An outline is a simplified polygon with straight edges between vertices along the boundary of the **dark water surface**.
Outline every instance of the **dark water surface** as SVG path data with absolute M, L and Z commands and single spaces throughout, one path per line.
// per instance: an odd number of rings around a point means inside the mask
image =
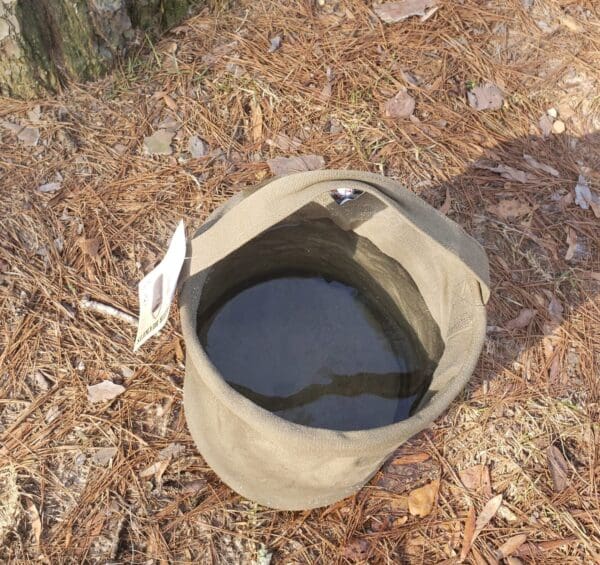
M 421 354 L 409 327 L 370 297 L 366 297 L 352 286 L 323 277 L 304 273 L 255 281 L 235 293 L 230 293 L 212 306 L 209 314 L 199 317 L 198 335 L 213 363 L 230 385 L 257 404 L 290 421 L 309 426 L 339 430 L 353 430 L 379 427 L 407 418 L 429 386 L 432 372 L 431 364 Z

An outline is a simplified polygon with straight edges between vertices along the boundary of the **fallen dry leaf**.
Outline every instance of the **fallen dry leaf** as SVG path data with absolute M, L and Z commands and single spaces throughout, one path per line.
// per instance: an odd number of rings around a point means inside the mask
M 547 541 L 539 542 L 535 544 L 540 551 L 552 551 L 563 546 L 571 543 L 581 541 L 573 536 L 572 538 L 563 539 L 559 540 L 551 540 Z
M 506 561 L 506 565 L 523 565 L 523 561 L 518 558 L 513 556 L 508 556 L 505 561 Z
M 39 371 L 34 371 L 34 381 L 39 388 L 44 392 L 48 391 L 50 386 L 50 382 L 43 373 Z M 0 266 L 0 272 L 2 272 L 1 264 Z
M 171 142 L 176 132 L 166 129 L 159 129 L 150 136 L 144 138 L 144 149 L 147 154 L 152 155 L 171 155 L 172 153 Z
M 528 326 L 535 316 L 536 315 L 536 311 L 532 309 L 522 309 L 517 317 L 509 321 L 504 324 L 505 329 L 509 330 L 522 329 Z
M 351 561 L 363 561 L 367 559 L 371 551 L 371 544 L 369 540 L 360 538 L 352 538 L 343 549 L 342 556 Z
M 134 374 L 134 370 L 126 366 L 122 366 L 121 368 L 120 366 L 120 372 L 122 376 L 126 379 L 127 379 L 131 378 Z
M 473 537 L 473 542 L 479 534 L 491 520 L 496 514 L 502 503 L 502 494 L 499 494 L 488 501 L 477 518 L 475 525 L 475 529 Z
M 575 187 L 575 203 L 581 208 L 585 210 L 589 209 L 590 202 L 592 201 L 592 196 L 587 179 L 581 173 L 578 178 L 578 181 Z
M 548 311 L 552 320 L 556 322 L 560 322 L 563 320 L 563 316 L 564 308 L 561 303 L 555 295 L 551 293 L 548 293 L 550 299 L 548 307 Z
M 165 69 L 173 73 L 177 72 L 179 67 L 178 61 L 175 55 L 168 53 L 167 52 L 162 60 L 162 64 Z
M 587 180 L 581 173 L 578 178 L 578 181 L 575 187 L 575 204 L 581 208 L 586 210 L 592 207 L 595 216 L 600 218 L 600 197 L 592 193 Z
M 544 541 L 535 543 L 529 542 L 522 545 L 518 551 L 518 555 L 523 556 L 534 555 L 539 552 L 543 552 L 547 551 L 549 552 L 569 544 L 581 541 L 575 537 L 570 538 Z
M 546 138 L 550 136 L 552 132 L 552 128 L 553 122 L 551 118 L 546 113 L 540 117 L 538 124 L 544 138 Z
M 57 419 L 60 414 L 60 410 L 58 406 L 54 405 L 50 406 L 45 415 L 45 419 L 46 423 L 50 423 Z
M 436 0 L 398 0 L 398 1 L 375 5 L 373 9 L 377 16 L 386 23 L 396 23 L 414 16 L 420 16 L 427 19 L 431 14 L 431 9 L 435 10 L 436 4 Z
M 26 508 L 29 521 L 31 526 L 31 530 L 34 536 L 36 547 L 39 548 L 40 544 L 42 528 L 42 524 L 38 510 L 34 503 L 28 498 L 26 498 Z
M 560 373 L 561 365 L 560 355 L 555 355 L 552 359 L 549 369 L 548 373 L 549 383 L 557 383 Z
M 52 193 L 57 191 L 61 189 L 61 183 L 59 182 L 50 182 L 41 185 L 37 188 L 38 192 L 47 193 Z
M 30 110 L 27 111 L 27 115 L 28 119 L 32 122 L 38 123 L 40 121 L 41 115 L 41 109 L 40 105 L 36 105 L 35 107 Z
M 547 450 L 547 455 L 548 465 L 553 484 L 553 488 L 555 492 L 561 492 L 566 489 L 569 483 L 569 469 L 567 461 L 560 450 L 554 446 L 549 446 Z
M 482 489 L 482 490 L 487 497 L 491 496 L 491 484 L 489 470 L 489 466 L 480 464 L 468 468 L 458 472 L 461 481 L 466 488 L 472 490 Z
M 23 127 L 23 126 L 4 120 L 0 120 L 0 126 L 11 132 L 16 135 L 17 135 L 22 131 Z
M 497 516 L 502 519 L 510 523 L 515 523 L 519 521 L 518 516 L 504 504 L 502 504 L 497 512 Z
M 401 516 L 394 519 L 392 523 L 392 526 L 396 528 L 396 527 L 400 527 L 404 525 L 408 520 L 408 516 L 404 515 L 406 516 Z
M 250 104 L 250 138 L 254 144 L 261 143 L 263 138 L 263 114 L 260 102 L 255 99 L 257 98 L 252 98 Z
M 23 126 L 11 122 L 6 120 L 0 120 L 0 126 L 1 126 L 7 130 L 10 131 L 16 135 L 20 132 Z
M 563 120 L 568 120 L 575 115 L 575 110 L 571 106 L 569 101 L 565 100 L 565 101 L 559 103 L 557 107 L 559 114 Z
M 449 189 L 447 187 L 446 189 L 446 193 L 445 200 L 441 207 L 439 208 L 439 212 L 445 215 L 447 215 L 450 210 L 452 201 Z
M 87 386 L 88 398 L 89 402 L 94 403 L 108 401 L 114 399 L 125 391 L 124 387 L 116 384 L 109 380 L 103 380 L 102 382 L 95 385 Z
M 199 491 L 206 487 L 207 483 L 205 479 L 200 479 L 191 481 L 184 484 L 181 489 L 183 493 L 194 493 Z
M 185 452 L 185 446 L 177 443 L 172 443 L 159 451 L 159 459 L 162 460 L 169 459 L 173 458 L 173 459 L 178 457 Z
M 165 119 L 161 120 L 157 127 L 158 130 L 166 130 L 175 134 L 181 129 L 181 124 L 180 120 L 172 116 L 167 116 Z
M 475 87 L 466 93 L 470 106 L 479 111 L 501 109 L 504 101 L 502 91 L 495 85 L 489 82 Z
M 480 488 L 482 483 L 482 474 L 484 465 L 476 465 L 460 471 L 458 473 L 461 481 L 466 488 L 473 490 Z
M 112 148 L 117 154 L 122 155 L 127 151 L 127 146 L 119 143 L 116 143 Z
M 408 508 L 411 515 L 423 517 L 428 515 L 431 513 L 439 488 L 440 482 L 439 480 L 435 480 L 421 487 L 410 492 L 408 498 Z
M 167 107 L 174 111 L 178 111 L 178 106 L 174 100 L 169 95 L 165 94 L 162 98 L 163 103 L 164 102 Z
M 214 64 L 224 57 L 229 54 L 237 47 L 238 43 L 237 41 L 232 41 L 232 42 L 225 44 L 220 45 L 216 47 L 209 53 L 204 54 L 201 59 L 204 64 L 209 66 Z
M 523 154 L 524 159 L 532 168 L 544 171 L 552 176 L 557 177 L 561 176 L 558 170 L 548 165 L 541 163 L 528 154 Z
M 78 244 L 83 254 L 89 257 L 94 261 L 98 261 L 100 257 L 99 256 L 100 240 L 96 238 L 79 238 Z
M 146 468 L 140 472 L 140 477 L 147 478 L 153 476 L 159 481 L 160 481 L 166 469 L 170 463 L 171 459 L 167 457 L 167 459 L 156 462 Z
M 16 137 L 26 145 L 31 146 L 36 146 L 40 138 L 40 133 L 38 128 L 28 127 L 23 127 Z
M 499 547 L 496 551 L 496 558 L 499 560 L 506 558 L 516 551 L 526 542 L 527 538 L 527 534 L 520 534 L 511 537 Z
M 474 506 L 470 505 L 469 510 L 465 523 L 465 527 L 463 539 L 462 547 L 460 555 L 459 562 L 463 562 L 466 558 L 469 552 L 473 542 L 474 538 L 475 528 L 476 514 Z
M 208 153 L 208 146 L 204 140 L 197 136 L 195 134 L 189 138 L 188 145 L 188 150 L 193 158 L 198 158 L 206 156 Z
M 573 33 L 579 33 L 583 30 L 582 26 L 578 23 L 576 19 L 571 16 L 566 14 L 562 14 L 559 18 L 559 22 Z
M 93 463 L 99 466 L 105 466 L 114 458 L 118 451 L 117 447 L 101 447 L 96 450 L 91 459 L 92 463 Z
M 268 49 L 269 54 L 274 52 L 280 48 L 282 43 L 282 37 L 278 35 L 270 39 L 270 45 Z
M 323 168 L 325 165 L 325 161 L 323 157 L 318 155 L 304 155 L 306 156 L 284 157 L 277 157 L 266 161 L 273 175 L 280 176 L 297 172 L 316 170 Z
M 535 22 L 538 28 L 545 34 L 550 34 L 554 32 L 559 27 L 558 23 L 553 22 L 549 24 L 547 20 L 541 19 L 536 20 Z
M 474 163 L 474 166 L 479 169 L 485 169 L 500 174 L 502 178 L 522 183 L 526 183 L 532 180 L 531 176 L 525 172 L 509 166 L 486 159 L 480 159 Z
M 573 202 L 574 198 L 574 195 L 572 191 L 571 191 L 566 194 L 567 195 L 562 196 L 558 202 L 559 204 L 559 208 L 563 211 L 567 209 L 569 205 Z
M 412 454 L 403 454 L 392 460 L 392 465 L 403 465 L 421 463 L 430 459 L 430 455 L 425 452 L 419 452 Z
M 408 94 L 406 90 L 400 90 L 395 96 L 384 103 L 382 109 L 383 116 L 386 118 L 398 119 L 399 118 L 408 118 L 413 114 L 415 107 L 415 101 L 413 97 Z
M 567 229 L 567 240 L 568 247 L 567 251 L 565 255 L 565 260 L 569 261 L 573 258 L 577 249 L 577 233 L 570 225 Z
M 271 139 L 267 139 L 267 144 L 271 146 L 276 147 L 285 152 L 290 152 L 298 150 L 302 144 L 300 140 L 296 138 L 291 138 L 285 134 L 279 133 Z
M 531 213 L 532 209 L 529 204 L 516 199 L 509 199 L 503 200 L 494 205 L 487 205 L 486 210 L 501 218 L 508 219 L 514 219 Z

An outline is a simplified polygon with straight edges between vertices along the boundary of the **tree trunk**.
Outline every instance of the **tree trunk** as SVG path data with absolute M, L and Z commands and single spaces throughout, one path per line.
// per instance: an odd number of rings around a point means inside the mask
M 96 78 L 144 32 L 155 34 L 179 22 L 197 0 L 0 0 L 0 95 L 27 98 L 34 97 L 48 91 L 55 91 L 71 79 L 81 81 Z

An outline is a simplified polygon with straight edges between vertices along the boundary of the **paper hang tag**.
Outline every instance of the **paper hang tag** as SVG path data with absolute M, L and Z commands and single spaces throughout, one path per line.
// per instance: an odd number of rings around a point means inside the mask
M 173 235 L 166 253 L 161 263 L 141 280 L 138 287 L 139 301 L 139 317 L 137 333 L 133 350 L 137 351 L 143 343 L 160 331 L 167 322 L 179 275 L 185 259 L 186 249 L 186 242 L 184 224 L 181 220 Z

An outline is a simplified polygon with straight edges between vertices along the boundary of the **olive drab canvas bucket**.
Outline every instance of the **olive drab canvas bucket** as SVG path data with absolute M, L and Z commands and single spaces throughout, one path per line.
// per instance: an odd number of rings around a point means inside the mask
M 297 510 L 327 505 L 357 492 L 400 444 L 432 423 L 462 390 L 474 370 L 485 336 L 485 304 L 489 298 L 488 263 L 482 247 L 461 228 L 393 180 L 366 172 L 323 170 L 288 175 L 236 195 L 211 215 L 189 244 L 181 301 L 181 318 L 186 347 L 184 407 L 189 430 L 202 456 L 226 484 L 245 497 L 274 509 Z

